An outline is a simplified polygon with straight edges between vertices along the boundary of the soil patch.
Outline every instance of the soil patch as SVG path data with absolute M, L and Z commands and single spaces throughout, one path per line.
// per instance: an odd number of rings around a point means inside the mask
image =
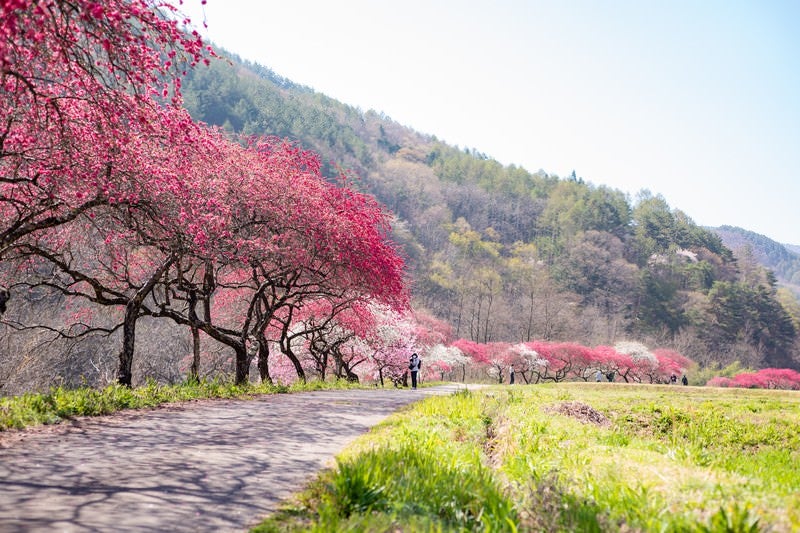
M 545 412 L 573 417 L 584 423 L 591 423 L 603 427 L 607 427 L 611 426 L 611 421 L 604 415 L 590 406 L 584 403 L 576 401 L 571 401 L 544 408 Z

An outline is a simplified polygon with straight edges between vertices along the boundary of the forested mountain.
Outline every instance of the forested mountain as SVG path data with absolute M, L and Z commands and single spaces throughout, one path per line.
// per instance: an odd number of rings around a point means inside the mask
M 800 294 L 800 252 L 793 250 L 786 246 L 757 233 L 733 226 L 722 226 L 711 230 L 722 238 L 723 243 L 735 253 L 741 263 L 750 257 L 758 263 L 773 271 L 778 281 Z
M 686 214 L 668 205 L 660 195 L 644 191 L 634 201 L 621 192 L 574 176 L 562 177 L 501 164 L 476 150 L 449 146 L 433 136 L 422 135 L 378 113 L 354 108 L 284 79 L 263 66 L 242 62 L 233 55 L 231 61 L 213 61 L 209 67 L 192 70 L 184 85 L 185 104 L 195 118 L 238 133 L 289 137 L 321 155 L 326 175 L 333 176 L 336 168 L 348 169 L 358 188 L 373 195 L 395 214 L 394 237 L 405 248 L 415 304 L 452 324 L 454 336 L 479 341 L 571 340 L 596 345 L 634 338 L 652 346 L 671 347 L 702 364 L 740 362 L 750 367 L 798 367 L 798 330 L 800 315 L 796 301 L 779 292 L 775 275 L 754 263 L 743 265 L 715 232 L 699 227 Z

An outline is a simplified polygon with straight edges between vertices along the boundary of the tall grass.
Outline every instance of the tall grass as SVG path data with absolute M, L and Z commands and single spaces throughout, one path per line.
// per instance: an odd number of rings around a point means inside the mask
M 800 393 L 614 384 L 555 384 L 524 387 L 501 387 L 444 398 L 429 398 L 394 416 L 338 457 L 338 466 L 326 473 L 293 503 L 260 526 L 260 531 L 601 531 L 715 532 L 800 531 Z

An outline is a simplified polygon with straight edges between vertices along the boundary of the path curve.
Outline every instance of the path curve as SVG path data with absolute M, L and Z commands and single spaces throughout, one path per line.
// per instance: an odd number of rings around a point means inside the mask
M 431 394 L 449 394 L 464 386 L 455 384 L 422 389 L 416 391 L 393 389 L 330 391 L 270 395 L 251 400 L 207 400 L 170 405 L 147 411 L 129 411 L 105 417 L 84 418 L 65 424 L 0 437 L 0 532 L 170 531 L 174 532 L 245 531 L 276 508 L 280 501 L 303 486 L 347 444 L 399 408 Z

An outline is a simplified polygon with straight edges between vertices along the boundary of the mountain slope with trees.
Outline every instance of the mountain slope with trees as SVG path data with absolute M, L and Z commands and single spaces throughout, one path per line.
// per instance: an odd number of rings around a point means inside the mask
M 800 294 L 800 252 L 757 233 L 741 228 L 730 226 L 723 226 L 711 229 L 719 236 L 727 247 L 734 251 L 740 262 L 753 261 L 773 271 L 778 281 Z
M 702 365 L 738 362 L 751 367 L 798 367 L 798 330 L 800 315 L 795 300 L 780 296 L 775 275 L 758 264 L 743 265 L 717 234 L 695 224 L 685 213 L 668 205 L 662 197 L 645 190 L 632 200 L 620 191 L 592 184 L 575 175 L 561 177 L 501 164 L 477 150 L 450 146 L 432 136 L 420 134 L 380 114 L 351 107 L 280 77 L 268 69 L 231 57 L 230 61 L 215 61 L 207 68 L 194 70 L 184 84 L 185 104 L 194 117 L 237 133 L 289 137 L 323 156 L 323 173 L 330 178 L 344 168 L 360 190 L 373 195 L 394 214 L 393 235 L 405 250 L 415 305 L 450 323 L 454 338 L 466 338 L 476 342 L 547 340 L 569 340 L 597 346 L 628 338 L 678 351 Z

